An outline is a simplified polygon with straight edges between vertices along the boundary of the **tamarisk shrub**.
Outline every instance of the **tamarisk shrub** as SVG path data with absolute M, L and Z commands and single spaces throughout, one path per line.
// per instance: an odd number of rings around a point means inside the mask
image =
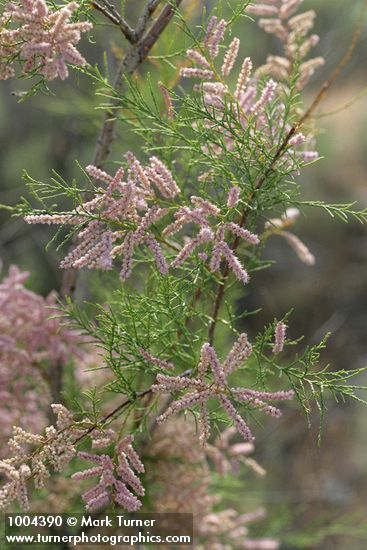
M 283 237 L 309 271 L 317 259 L 295 233 L 289 231 L 306 205 L 297 179 L 299 172 L 318 159 L 313 129 L 304 124 L 313 110 L 303 111 L 301 93 L 317 67 L 323 63 L 322 58 L 306 59 L 319 37 L 310 34 L 315 12 L 295 14 L 301 2 L 294 0 L 236 3 L 230 21 L 211 14 L 204 28 L 195 33 L 172 3 L 165 4 L 152 26 L 155 35 L 174 15 L 187 41 L 186 53 L 176 52 L 163 56 L 171 68 L 176 59 L 172 85 L 151 79 L 148 89 L 118 72 L 115 86 L 96 68 L 86 66 L 80 70 L 97 86 L 102 108 L 108 109 L 97 147 L 96 161 L 86 167 L 79 181 L 69 185 L 57 175 L 49 185 L 24 176 L 39 204 L 24 201 L 14 209 L 29 224 L 58 225 L 57 237 L 71 244 L 59 266 L 68 274 L 85 269 L 90 270 L 89 304 L 78 303 L 70 294 L 59 307 L 63 315 L 103 353 L 99 371 L 107 374 L 103 388 L 74 397 L 81 417 L 55 405 L 59 423 L 43 436 L 15 429 L 11 445 L 16 455 L 1 462 L 2 472 L 10 479 L 1 494 L 3 508 L 16 498 L 27 507 L 26 481 L 49 474 L 49 464 L 58 470 L 68 465 L 76 482 L 95 483 L 81 495 L 88 512 L 114 505 L 128 510 L 189 511 L 198 516 L 196 549 L 278 548 L 278 542 L 273 537 L 254 540 L 249 536 L 248 524 L 264 516 L 264 512 L 220 510 L 220 497 L 211 491 L 212 470 L 233 477 L 243 470 L 265 476 L 265 470 L 250 454 L 255 452 L 254 440 L 261 427 L 255 421 L 267 414 L 271 423 L 298 401 L 307 416 L 315 403 L 323 416 L 327 394 L 360 400 L 349 380 L 365 370 L 329 372 L 319 361 L 325 342 L 303 347 L 289 336 L 292 331 L 288 313 L 272 319 L 257 335 L 251 330 L 250 311 L 238 311 L 237 296 L 247 297 L 256 283 L 256 272 L 267 267 L 262 255 L 265 246 L 275 236 Z M 285 56 L 271 56 L 258 69 L 242 49 L 241 41 L 232 32 L 251 23 L 248 15 L 259 17 L 259 26 L 279 39 Z M 146 50 L 140 50 L 141 28 L 131 29 L 122 16 L 106 3 L 97 5 L 100 12 L 117 23 L 131 46 L 118 71 L 122 71 L 132 59 L 143 61 Z M 366 221 L 367 213 L 355 211 L 348 205 L 327 205 L 319 201 L 308 201 L 307 206 L 321 208 L 334 216 Z M 101 167 L 111 149 L 114 122 L 122 123 L 127 143 L 117 143 L 115 169 Z M 65 77 L 65 69 L 52 59 L 46 62 L 40 49 L 34 49 L 41 74 Z M 70 5 L 59 19 L 52 10 L 51 28 L 68 25 Z M 76 44 L 76 35 L 66 32 L 66 51 Z M 55 197 L 70 200 L 68 209 L 55 205 Z M 93 465 L 86 470 L 77 469 L 78 458 Z M 150 20 L 149 2 L 140 22 Z M 68 64 L 72 60 L 60 49 L 61 61 Z M 94 452 L 86 451 L 83 446 L 89 437 Z M 19 450 L 23 443 L 34 447 L 30 453 Z M 147 29 L 148 45 L 154 40 Z M 137 136 L 132 147 L 129 141 L 131 135 Z M 272 403 L 282 402 L 281 410 Z M 88 28 L 74 27 L 79 32 Z

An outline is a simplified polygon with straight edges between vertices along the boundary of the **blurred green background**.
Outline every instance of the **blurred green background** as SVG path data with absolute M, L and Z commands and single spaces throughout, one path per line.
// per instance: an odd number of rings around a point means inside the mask
M 281 529 L 286 541 L 284 548 L 345 549 L 358 550 L 367 548 L 367 409 L 363 406 L 329 402 L 321 446 L 317 447 L 318 418 L 315 410 L 313 426 L 308 430 L 305 419 L 294 411 L 258 430 L 256 459 L 269 471 L 265 479 L 247 482 L 245 491 L 241 485 L 230 489 L 229 505 L 241 507 L 244 500 L 251 504 L 263 503 L 269 510 L 275 527 Z M 276 262 L 270 270 L 258 273 L 250 295 L 240 302 L 239 307 L 262 308 L 262 313 L 246 321 L 246 330 L 254 334 L 264 323 L 295 308 L 290 320 L 290 335 L 295 338 L 305 334 L 305 343 L 316 343 L 328 330 L 333 333 L 322 361 L 341 369 L 357 368 L 367 364 L 367 228 L 355 222 L 347 225 L 318 211 L 310 209 L 294 229 L 316 256 L 316 266 L 311 268 L 301 264 L 282 239 L 271 238 L 265 256 Z M 90 163 L 103 113 L 95 108 L 99 102 L 87 77 L 76 74 L 63 83 L 51 83 L 51 95 L 40 94 L 21 103 L 17 94 L 31 86 L 28 80 L 2 82 L 0 88 L 0 203 L 15 204 L 26 191 L 22 178 L 23 168 L 36 179 L 47 181 L 53 168 L 67 181 L 81 176 L 76 160 L 83 166 Z M 367 87 L 367 24 L 352 59 L 320 108 L 316 120 L 320 128 L 316 147 L 324 159 L 305 170 L 301 176 L 304 197 L 335 203 L 357 201 L 360 209 L 367 207 L 367 102 L 364 94 L 356 101 L 351 101 Z M 60 287 L 59 254 L 52 246 L 46 253 L 45 247 L 52 233 L 44 226 L 28 226 L 21 219 L 11 218 L 7 211 L 0 211 L 0 256 L 5 271 L 12 262 L 32 272 L 31 288 L 44 294 Z M 360 16 L 362 1 L 332 0 L 304 0 L 303 8 L 317 10 L 316 32 L 322 37 L 314 54 L 326 57 L 326 63 L 306 90 L 306 103 L 310 101 L 347 49 Z M 89 62 L 102 64 L 103 51 L 107 50 L 107 60 L 111 75 L 126 46 L 119 33 L 108 25 L 99 25 L 94 36 L 95 43 L 84 42 L 81 48 Z M 235 34 L 241 38 L 242 54 L 252 56 L 256 66 L 264 62 L 267 53 L 280 53 L 278 41 L 263 33 L 254 23 L 243 19 L 236 25 Z M 149 59 L 137 77 L 143 89 L 147 84 L 147 73 L 169 85 L 174 82 L 175 72 L 170 66 L 158 64 L 156 59 Z M 154 55 L 180 50 L 185 47 L 183 36 L 176 24 L 161 39 Z M 218 1 L 185 0 L 182 7 L 193 28 L 201 22 L 203 9 L 218 6 Z M 134 149 L 134 137 L 121 130 L 114 146 L 113 158 L 118 159 L 129 148 Z M 126 10 L 133 22 L 144 1 L 126 0 Z M 305 535 L 294 538 L 297 530 Z

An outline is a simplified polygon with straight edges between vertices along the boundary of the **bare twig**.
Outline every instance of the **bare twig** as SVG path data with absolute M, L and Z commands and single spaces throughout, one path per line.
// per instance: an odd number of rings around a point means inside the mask
M 143 10 L 136 25 L 135 32 L 139 40 L 146 31 L 147 27 L 151 20 L 151 18 L 159 4 L 160 4 L 161 0 L 149 0 Z
M 145 60 L 146 56 L 155 44 L 165 29 L 172 19 L 176 10 L 179 6 L 183 0 L 174 0 L 173 2 L 169 2 L 162 10 L 159 16 L 153 24 L 149 31 L 142 40 L 140 49 L 141 61 Z
M 91 3 L 94 8 L 100 12 L 113 23 L 118 26 L 125 37 L 130 43 L 135 43 L 137 40 L 136 32 L 131 28 L 127 22 L 116 9 L 115 6 L 106 0 L 100 0 L 100 3 L 96 1 L 92 1 Z

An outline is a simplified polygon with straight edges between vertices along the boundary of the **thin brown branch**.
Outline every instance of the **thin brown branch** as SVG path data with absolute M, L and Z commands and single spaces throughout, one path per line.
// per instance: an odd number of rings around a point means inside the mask
M 114 14 L 109 12 L 106 8 L 105 6 L 101 6 L 98 2 L 92 0 L 91 4 L 93 7 L 95 9 L 101 13 L 108 19 L 113 23 L 118 26 L 120 25 L 119 18 L 116 18 Z
M 118 26 L 125 37 L 130 43 L 135 43 L 137 40 L 136 32 L 130 26 L 117 10 L 114 5 L 106 0 L 100 0 L 100 3 L 96 1 L 92 1 L 91 5 L 113 23 Z
M 172 19 L 176 10 L 179 6 L 183 0 L 175 0 L 167 4 L 162 10 L 159 16 L 150 28 L 148 33 L 143 37 L 141 44 L 140 50 L 140 54 L 143 61 L 147 56 L 147 55 L 152 48 L 155 44 L 165 29 Z
M 208 340 L 211 346 L 213 344 L 216 326 L 218 321 L 220 308 L 224 297 L 226 280 L 227 280 L 229 273 L 229 268 L 228 263 L 226 263 L 224 269 L 221 279 L 221 281 L 218 286 L 215 299 L 213 308 L 212 319 L 209 326 L 208 335 Z
M 140 399 L 146 396 L 151 394 L 152 392 L 151 388 L 137 393 L 136 394 L 135 398 L 131 398 L 127 399 L 120 404 L 114 409 L 104 417 L 101 420 L 97 426 L 97 424 L 92 426 L 85 432 L 75 439 L 74 443 L 75 445 L 95 430 L 98 426 L 106 424 L 110 420 L 111 420 L 129 405 L 133 403 L 136 399 Z
M 161 0 L 149 0 L 146 5 L 143 9 L 141 14 L 136 25 L 135 31 L 138 39 L 142 38 L 147 28 L 156 9 L 161 2 Z
M 101 419 L 99 423 L 92 426 L 86 431 L 77 438 L 75 439 L 74 444 L 76 444 L 87 436 L 100 426 L 104 425 L 118 415 L 124 409 L 129 405 L 134 403 L 136 400 L 141 399 L 153 393 L 152 387 L 140 392 L 137 392 L 134 397 L 125 400 L 109 413 Z M 181 377 L 187 377 L 191 375 L 194 369 L 188 369 L 179 375 Z

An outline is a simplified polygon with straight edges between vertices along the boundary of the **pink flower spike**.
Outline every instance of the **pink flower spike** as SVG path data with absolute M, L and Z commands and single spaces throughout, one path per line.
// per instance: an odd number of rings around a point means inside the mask
M 216 16 L 212 16 L 211 19 L 210 19 L 206 29 L 206 33 L 204 41 L 204 46 L 207 48 L 212 37 L 213 32 L 217 25 L 218 19 Z
M 195 50 L 190 49 L 186 51 L 188 58 L 205 69 L 210 69 L 210 65 L 209 63 L 203 55 L 199 52 Z
M 154 356 L 144 349 L 140 348 L 139 352 L 142 357 L 148 362 L 160 368 L 162 368 L 166 370 L 174 370 L 175 367 L 174 367 L 173 363 L 169 362 L 165 360 L 162 360 Z
M 135 470 L 135 471 L 139 473 L 143 473 L 145 472 L 145 468 L 143 463 L 141 462 L 140 458 L 137 453 L 133 448 L 131 445 L 128 445 L 125 452 L 131 464 Z
M 200 231 L 199 235 L 195 238 L 190 240 L 182 249 L 173 261 L 171 265 L 173 268 L 177 268 L 181 266 L 193 253 L 197 247 L 210 241 L 213 240 L 214 236 L 210 229 L 205 228 Z
M 247 7 L 245 11 L 249 14 L 252 15 L 265 17 L 274 16 L 278 15 L 278 8 L 275 6 L 263 4 L 254 4 L 256 5 L 251 5 Z
M 237 279 L 245 284 L 249 283 L 249 276 L 246 270 L 242 266 L 238 259 L 228 245 L 224 241 L 220 243 L 221 251 L 223 255 L 227 261 L 229 267 L 234 274 Z
M 302 262 L 309 266 L 313 266 L 315 263 L 315 256 L 311 253 L 307 247 L 297 236 L 292 233 L 287 231 L 283 231 L 280 235 L 284 236 L 289 244 L 293 249 L 299 258 Z
M 80 451 L 77 456 L 82 460 L 92 462 L 101 466 L 102 468 L 103 462 L 103 455 L 100 456 L 92 454 L 85 452 Z
M 240 195 L 240 191 L 239 187 L 235 186 L 233 186 L 230 190 L 228 194 L 227 203 L 227 207 L 230 208 L 235 208 L 237 205 L 239 201 Z
M 288 19 L 298 8 L 302 2 L 304 0 L 283 0 L 283 4 L 280 8 L 279 13 L 281 19 Z
M 277 84 L 274 80 L 269 80 L 263 90 L 260 98 L 251 109 L 251 113 L 255 115 L 259 115 L 263 111 L 267 104 L 269 104 L 274 98 L 276 94 Z
M 178 401 L 174 401 L 166 411 L 157 418 L 157 422 L 161 423 L 174 413 L 184 409 L 190 408 L 198 404 L 203 403 L 213 394 L 212 390 L 207 389 L 200 392 L 194 393 L 188 393 Z
M 100 467 L 94 467 L 96 468 L 91 468 L 83 471 L 74 473 L 71 477 L 71 478 L 79 481 L 80 480 L 84 480 L 101 474 L 104 468 Z
M 85 169 L 85 170 L 90 177 L 97 180 L 102 181 L 105 183 L 109 184 L 111 183 L 113 179 L 110 175 L 96 167 L 92 165 L 88 165 Z
M 85 501 L 86 503 L 86 510 L 90 512 L 93 512 L 103 508 L 109 505 L 110 503 L 110 497 L 108 491 L 104 491 L 99 494 L 99 495 L 95 497 Z
M 168 266 L 164 256 L 160 247 L 156 239 L 152 235 L 148 235 L 145 240 L 146 243 L 153 254 L 158 270 L 162 275 L 166 275 L 168 272 Z
M 226 373 L 230 373 L 236 370 L 247 360 L 250 356 L 252 352 L 252 347 L 249 341 L 246 333 L 242 333 L 234 344 L 223 364 L 223 368 Z
M 234 38 L 229 46 L 228 50 L 225 56 L 223 64 L 221 70 L 223 76 L 228 76 L 230 73 L 236 60 L 238 53 L 240 44 L 240 40 L 238 38 Z
M 124 483 L 117 480 L 115 483 L 116 491 L 114 498 L 115 502 L 124 508 L 129 512 L 134 512 L 140 509 L 141 503 L 138 498 L 129 491 Z
M 221 262 L 222 261 L 223 253 L 222 249 L 221 242 L 218 242 L 214 247 L 212 253 L 210 262 L 209 267 L 212 273 L 219 271 Z
M 161 92 L 164 102 L 166 109 L 168 120 L 173 120 L 174 118 L 174 110 L 171 96 L 169 91 L 164 85 L 162 82 L 158 82 L 158 86 Z
M 240 73 L 237 81 L 235 95 L 235 99 L 239 100 L 241 96 L 241 95 L 244 91 L 247 84 L 251 75 L 252 69 L 252 63 L 251 59 L 248 57 L 244 59 Z
M 125 281 L 131 274 L 132 268 L 132 260 L 134 248 L 134 237 L 133 233 L 128 233 L 125 238 L 122 249 L 123 255 L 123 260 L 122 267 L 120 272 L 120 276 L 121 280 Z
M 219 53 L 219 44 L 223 38 L 226 28 L 227 24 L 225 20 L 221 19 L 214 29 L 209 38 L 207 43 L 209 52 L 211 59 L 215 59 Z
M 259 237 L 255 234 L 252 233 L 246 229 L 245 229 L 241 227 L 237 224 L 232 222 L 225 224 L 225 228 L 230 230 L 233 234 L 245 240 L 251 244 L 256 245 L 260 243 Z
M 185 68 L 185 67 L 180 69 L 180 76 L 186 78 L 192 78 L 209 79 L 209 80 L 214 78 L 214 74 L 212 70 L 207 69 L 191 68 Z
M 282 352 L 283 350 L 286 337 L 286 332 L 287 326 L 282 322 L 278 322 L 275 328 L 275 342 L 273 348 L 273 352 L 274 354 L 278 354 Z
M 201 355 L 202 361 L 210 365 L 216 382 L 219 386 L 224 387 L 226 383 L 226 377 L 223 369 L 220 364 L 214 349 L 208 342 L 202 346 Z
M 227 413 L 229 417 L 233 420 L 236 427 L 238 431 L 246 441 L 253 442 L 254 438 L 249 428 L 246 423 L 238 413 L 233 405 L 227 397 L 221 394 L 220 399 L 224 409 Z
M 166 393 L 175 392 L 179 390 L 196 387 L 197 388 L 205 389 L 204 384 L 200 380 L 192 379 L 187 377 L 179 376 L 169 376 L 161 374 L 157 374 L 156 383 L 152 387 L 152 391 L 156 392 Z

